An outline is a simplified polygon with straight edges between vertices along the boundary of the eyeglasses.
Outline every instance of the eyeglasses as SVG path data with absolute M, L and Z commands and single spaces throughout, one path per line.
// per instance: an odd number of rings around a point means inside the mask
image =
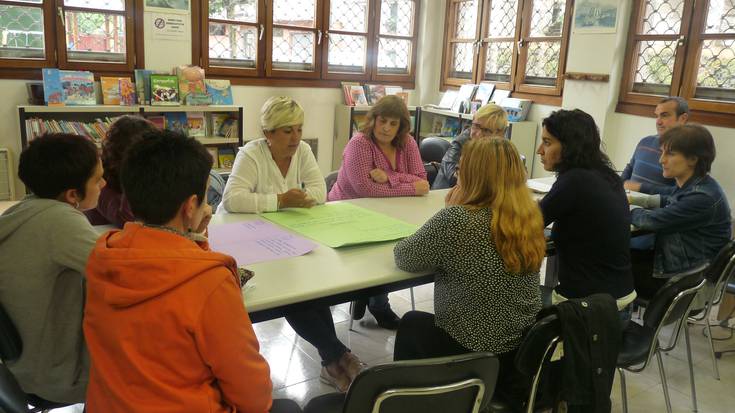
M 471 129 L 475 131 L 479 131 L 481 132 L 483 136 L 487 136 L 495 134 L 495 130 L 494 130 L 490 128 L 484 128 L 478 123 L 473 122 L 471 125 Z

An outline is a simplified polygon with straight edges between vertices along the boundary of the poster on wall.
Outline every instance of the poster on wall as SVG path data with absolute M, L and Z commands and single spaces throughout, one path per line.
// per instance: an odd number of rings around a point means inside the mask
M 145 0 L 145 10 L 148 11 L 164 12 L 186 14 L 190 13 L 190 0 Z
M 618 9 L 619 5 L 618 0 L 577 0 L 575 5 L 573 29 L 574 33 L 616 33 Z

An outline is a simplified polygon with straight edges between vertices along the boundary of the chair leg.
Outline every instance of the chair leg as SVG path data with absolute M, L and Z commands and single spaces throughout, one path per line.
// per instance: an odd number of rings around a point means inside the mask
M 627 393 L 625 377 L 624 370 L 621 368 L 616 369 L 618 370 L 620 377 L 621 395 L 622 403 L 621 401 L 622 407 L 622 409 L 623 413 L 628 413 L 627 398 Z
M 696 393 L 694 372 L 691 352 L 690 337 L 689 331 L 688 324 L 685 324 L 684 327 L 685 340 L 687 355 L 690 378 L 691 391 L 692 399 L 692 411 L 697 413 L 697 404 Z
M 706 322 L 707 334 L 711 352 L 711 358 L 712 358 L 714 378 L 717 380 L 720 380 L 720 378 L 717 361 L 715 354 L 714 344 L 713 341 L 711 327 L 709 321 L 705 320 Z
M 413 287 L 410 287 L 410 291 L 411 305 L 413 311 L 415 311 L 415 300 Z
M 354 331 L 353 328 L 354 321 L 353 314 L 353 310 L 355 305 L 355 301 L 352 301 L 350 302 L 349 311 L 350 318 L 348 330 L 350 331 Z
M 667 413 L 671 413 L 672 411 L 667 381 L 663 363 L 660 351 L 657 350 L 656 353 L 660 376 L 666 404 L 667 409 Z

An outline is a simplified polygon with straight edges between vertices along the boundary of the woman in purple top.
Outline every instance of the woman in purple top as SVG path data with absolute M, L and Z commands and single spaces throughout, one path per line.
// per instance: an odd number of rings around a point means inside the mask
M 120 167 L 128 148 L 141 140 L 146 133 L 157 131 L 156 126 L 144 118 L 136 116 L 126 116 L 119 118 L 112 123 L 102 147 L 102 159 L 104 170 L 104 178 L 108 184 L 103 188 L 96 208 L 84 212 L 92 225 L 112 225 L 122 228 L 126 222 L 136 220 L 123 193 L 119 178 Z
M 372 197 L 418 196 L 428 194 L 429 186 L 417 144 L 410 134 L 410 115 L 406 106 L 400 98 L 390 95 L 379 100 L 369 111 L 361 131 L 351 138 L 343 152 L 343 162 L 336 182 L 328 194 L 328 201 Z M 381 327 L 389 329 L 397 329 L 399 319 L 390 307 L 386 293 L 369 299 L 368 307 Z M 359 319 L 363 317 L 366 302 L 357 302 L 353 310 L 353 319 Z

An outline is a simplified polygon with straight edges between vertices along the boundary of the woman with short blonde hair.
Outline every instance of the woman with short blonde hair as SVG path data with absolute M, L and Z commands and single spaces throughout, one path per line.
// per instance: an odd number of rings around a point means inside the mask
M 502 107 L 494 104 L 488 104 L 481 107 L 475 114 L 472 121 L 471 126 L 453 139 L 449 148 L 443 158 L 436 177 L 432 185 L 432 189 L 444 189 L 452 187 L 456 185 L 457 179 L 456 169 L 459 162 L 463 146 L 472 139 L 476 139 L 482 137 L 494 139 L 503 139 L 508 126 L 507 113 Z
M 309 145 L 301 140 L 304 111 L 300 104 L 290 97 L 281 96 L 268 99 L 261 109 L 260 123 L 265 138 L 249 142 L 238 152 L 231 174 L 226 185 L 220 211 L 254 213 L 290 208 L 310 207 L 324 202 L 326 198 L 326 184 Z M 328 306 L 312 306 L 290 314 L 284 318 L 297 333 L 316 348 L 322 360 L 321 380 L 336 387 L 340 391 L 345 392 L 362 367 L 362 363 L 337 337 L 331 312 Z
M 500 361 L 497 392 L 509 403 L 517 403 L 522 396 L 516 393 L 513 360 L 524 330 L 533 323 L 541 305 L 539 271 L 545 250 L 542 215 L 525 184 L 526 174 L 519 154 L 513 144 L 507 140 L 475 139 L 468 143 L 461 158 L 460 179 L 451 202 L 428 221 L 413 235 L 397 243 L 394 249 L 396 265 L 403 270 L 413 272 L 431 271 L 435 272 L 434 306 L 435 314 L 413 311 L 404 315 L 397 333 L 394 352 L 394 360 L 429 358 L 479 351 L 496 353 Z

